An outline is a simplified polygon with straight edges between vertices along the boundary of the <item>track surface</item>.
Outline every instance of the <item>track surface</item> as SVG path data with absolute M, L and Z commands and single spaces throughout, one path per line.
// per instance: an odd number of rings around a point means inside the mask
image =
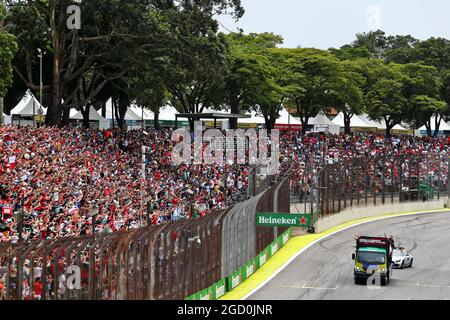
M 321 240 L 309 248 L 264 286 L 247 299 L 252 300 L 258 300 L 262 299 L 273 300 L 281 299 L 286 300 L 327 300 L 342 299 L 347 300 L 400 299 L 404 300 L 411 299 L 450 299 L 450 212 L 425 214 L 392 218 L 364 224 L 350 228 Z M 351 258 L 355 244 L 354 235 L 393 235 L 397 245 L 405 247 L 414 257 L 413 267 L 404 269 L 393 269 L 391 282 L 387 286 L 372 290 L 364 285 L 355 285 L 353 278 L 353 262 Z

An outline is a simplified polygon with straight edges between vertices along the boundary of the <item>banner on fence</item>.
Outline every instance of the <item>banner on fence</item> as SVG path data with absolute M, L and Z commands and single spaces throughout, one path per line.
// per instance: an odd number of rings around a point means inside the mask
M 278 213 L 256 213 L 256 225 L 263 227 L 308 227 L 310 224 L 310 214 L 300 214 Z

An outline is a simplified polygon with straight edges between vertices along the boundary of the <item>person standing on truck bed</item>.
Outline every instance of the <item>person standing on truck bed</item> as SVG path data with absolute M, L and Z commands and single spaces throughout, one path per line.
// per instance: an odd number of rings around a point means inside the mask
M 395 247 L 395 243 L 392 235 L 390 235 L 388 239 L 390 243 L 392 248 L 394 249 Z

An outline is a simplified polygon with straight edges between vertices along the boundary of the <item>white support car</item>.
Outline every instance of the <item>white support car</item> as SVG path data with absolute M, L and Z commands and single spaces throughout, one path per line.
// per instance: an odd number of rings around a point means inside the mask
M 400 268 L 402 269 L 406 267 L 412 267 L 413 261 L 413 256 L 409 253 L 403 248 L 395 248 L 392 255 L 392 266 L 395 268 Z

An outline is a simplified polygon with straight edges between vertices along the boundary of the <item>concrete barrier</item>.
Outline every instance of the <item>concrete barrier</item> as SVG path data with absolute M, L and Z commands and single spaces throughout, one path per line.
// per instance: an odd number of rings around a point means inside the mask
M 409 212 L 414 212 L 443 209 L 447 203 L 446 199 L 440 199 L 442 200 L 429 202 L 419 202 L 401 203 L 390 205 L 371 207 L 362 207 L 348 208 L 339 213 L 322 218 L 317 221 L 315 225 L 315 232 L 319 233 L 347 222 L 358 219 L 373 217 L 384 216 L 390 214 Z

